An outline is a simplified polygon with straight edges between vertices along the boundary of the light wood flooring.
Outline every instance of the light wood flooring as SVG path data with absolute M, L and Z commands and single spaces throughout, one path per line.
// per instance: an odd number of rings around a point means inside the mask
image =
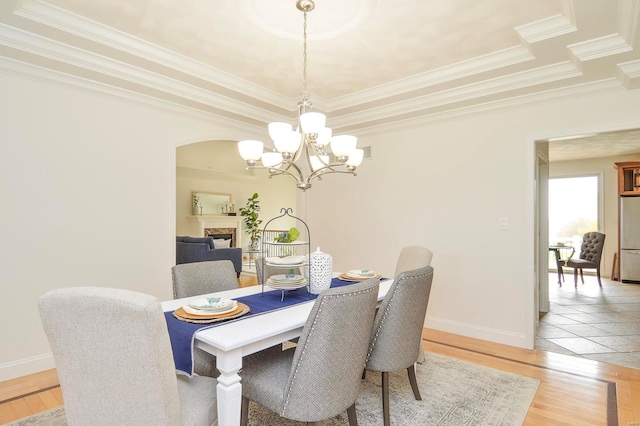
M 423 333 L 424 346 L 427 351 L 511 373 L 537 378 L 541 383 L 525 420 L 525 425 L 640 425 L 640 370 L 572 356 L 538 350 L 527 350 L 432 330 L 425 329 Z M 64 404 L 54 369 L 0 383 L 0 425 Z M 252 285 L 256 278 L 241 278 L 241 285 Z

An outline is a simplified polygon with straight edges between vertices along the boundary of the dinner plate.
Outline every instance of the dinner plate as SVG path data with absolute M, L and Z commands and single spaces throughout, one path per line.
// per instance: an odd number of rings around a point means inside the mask
M 345 273 L 341 273 L 337 278 L 342 281 L 354 282 L 358 282 L 366 280 L 372 278 L 377 278 L 379 279 L 383 276 L 379 274 L 372 277 L 365 277 L 359 276 L 361 277 L 355 277 L 351 275 Z
M 194 319 L 208 319 L 225 318 L 236 314 L 243 311 L 244 309 L 249 308 L 244 304 L 239 302 L 234 310 L 226 313 L 210 314 L 200 314 L 196 315 L 186 312 L 183 307 L 177 309 L 174 313 L 175 315 L 183 318 Z
M 193 301 L 188 304 L 189 307 L 194 309 L 209 310 L 225 310 L 231 307 L 235 302 L 234 300 L 214 297 L 209 298 L 205 298 L 199 299 Z
M 275 265 L 281 266 L 296 265 L 302 265 L 305 261 L 305 256 L 299 256 L 293 255 L 295 256 L 277 257 L 265 257 L 266 262 Z
M 212 315 L 219 315 L 228 313 L 233 311 L 237 309 L 237 303 L 233 303 L 231 307 L 223 309 L 214 310 L 202 309 L 195 309 L 187 305 L 183 307 L 184 311 L 192 315 L 203 316 Z
M 304 277 L 302 275 L 298 275 L 298 274 L 290 276 L 284 274 L 280 274 L 278 275 L 274 275 L 269 278 L 272 282 L 279 283 L 299 283 L 303 281 L 306 281 Z
M 275 289 L 284 290 L 291 290 L 301 288 L 306 286 L 307 284 L 307 280 L 303 280 L 302 282 L 294 283 L 280 283 L 274 282 L 269 279 L 268 278 L 266 284 L 270 287 Z
M 293 269 L 303 267 L 307 266 L 303 263 L 297 264 L 275 264 L 267 262 L 266 264 L 267 266 L 276 267 L 282 269 Z
M 376 275 L 375 271 L 365 269 L 361 269 L 359 270 L 352 270 L 348 271 L 347 275 L 353 276 L 356 277 L 371 278 L 376 276 Z

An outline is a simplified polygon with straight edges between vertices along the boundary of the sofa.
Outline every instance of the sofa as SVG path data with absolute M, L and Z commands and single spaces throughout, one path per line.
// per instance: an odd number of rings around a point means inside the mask
M 213 237 L 201 237 L 177 236 L 176 249 L 176 264 L 180 264 L 207 261 L 220 260 L 228 260 L 232 261 L 235 270 L 239 278 L 242 269 L 242 249 L 233 247 L 227 248 L 215 248 Z

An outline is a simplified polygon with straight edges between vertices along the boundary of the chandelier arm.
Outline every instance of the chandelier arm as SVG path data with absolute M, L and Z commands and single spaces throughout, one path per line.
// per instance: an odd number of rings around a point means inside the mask
M 296 179 L 297 183 L 305 181 L 301 171 L 295 164 L 288 163 L 286 167 L 283 169 L 265 166 L 249 166 L 245 168 L 245 170 L 258 169 L 268 169 L 270 174 L 269 178 L 270 177 L 277 176 L 285 174 L 289 175 Z M 296 171 L 296 173 L 293 173 L 288 170 L 292 166 Z
M 314 154 L 320 162 L 322 164 L 325 166 L 329 166 L 330 164 L 331 163 L 326 163 L 322 160 L 321 156 L 324 155 L 328 155 L 324 152 L 324 148 L 320 149 L 319 150 L 317 145 L 313 143 L 309 143 L 309 145 Z M 308 153 L 307 157 L 307 160 L 310 167 L 311 167 L 310 160 L 310 156 Z M 308 152 L 308 148 L 307 151 Z
M 270 174 L 273 176 L 283 174 L 287 174 L 292 176 L 299 182 L 300 182 L 304 181 L 304 177 L 302 172 L 300 168 L 295 164 L 291 162 L 288 163 L 286 163 L 286 167 L 283 169 L 272 169 L 276 171 L 275 172 Z M 295 169 L 295 170 L 297 174 L 295 174 L 288 170 L 291 168 Z
M 349 174 L 353 174 L 351 175 L 357 176 L 357 174 L 355 170 L 352 171 L 348 170 L 337 170 L 330 167 L 324 167 L 315 171 L 307 178 L 307 183 L 311 183 L 312 180 L 316 178 L 320 178 L 322 175 L 334 173 Z
M 306 135 L 303 133 L 301 133 L 301 140 L 302 138 L 300 145 L 291 160 L 291 164 L 298 161 L 300 157 L 302 154 L 304 147 L 306 144 Z

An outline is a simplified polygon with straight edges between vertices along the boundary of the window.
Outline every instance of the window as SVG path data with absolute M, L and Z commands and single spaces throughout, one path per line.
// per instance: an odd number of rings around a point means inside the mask
M 579 257 L 582 238 L 584 233 L 598 230 L 598 176 L 587 176 L 585 177 L 559 178 L 549 179 L 549 244 L 554 245 L 561 243 L 575 248 L 574 259 Z M 550 269 L 556 269 L 555 257 L 551 251 L 549 260 Z

